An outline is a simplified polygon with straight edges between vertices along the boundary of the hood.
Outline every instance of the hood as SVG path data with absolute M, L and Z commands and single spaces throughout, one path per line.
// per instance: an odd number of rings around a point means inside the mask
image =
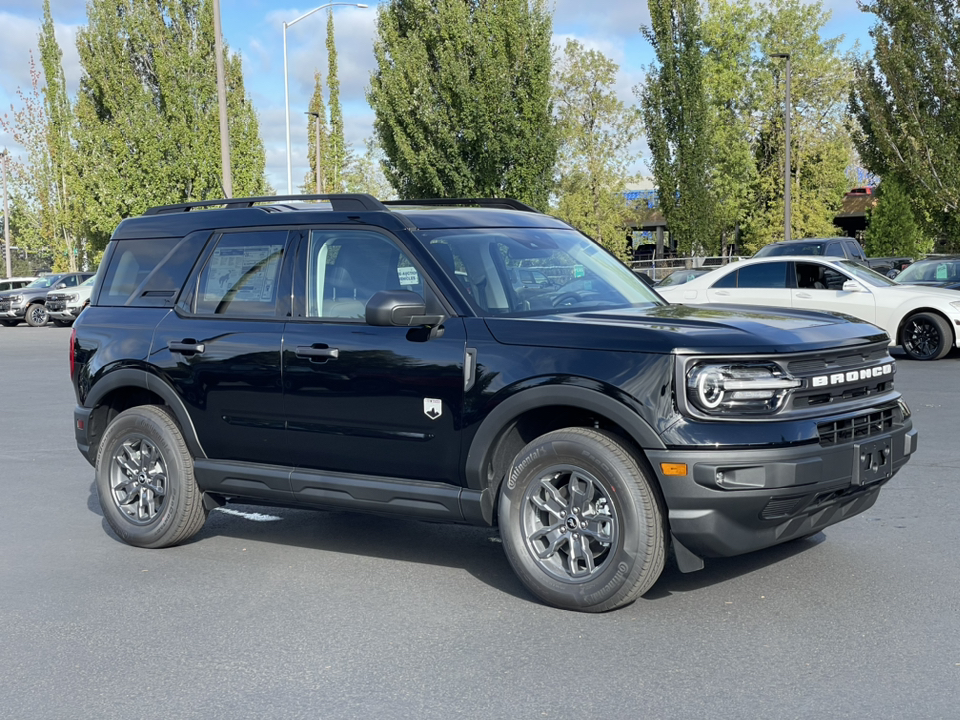
M 486 318 L 486 323 L 496 340 L 504 344 L 563 348 L 664 353 L 679 351 L 709 354 L 775 354 L 811 351 L 853 346 L 880 341 L 887 335 L 876 326 L 848 317 L 809 311 L 785 309 L 759 309 L 728 305 L 666 305 L 647 308 L 632 308 L 561 314 L 532 318 Z
M 960 289 L 960 281 L 953 280 L 955 281 L 945 281 L 941 282 L 937 281 L 926 281 L 906 282 L 902 283 L 902 287 L 911 287 L 928 289 L 931 288 L 942 288 L 952 290 Z
M 957 291 L 949 288 L 950 283 L 932 285 L 910 284 L 904 284 L 895 285 L 891 289 L 905 296 L 931 296 L 941 298 L 948 302 L 952 302 L 960 300 Z

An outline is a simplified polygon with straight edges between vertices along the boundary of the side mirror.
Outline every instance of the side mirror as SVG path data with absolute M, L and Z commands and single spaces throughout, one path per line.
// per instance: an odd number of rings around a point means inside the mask
M 426 326 L 430 327 L 438 325 L 444 320 L 443 315 L 426 315 L 425 302 L 421 296 L 414 292 L 405 290 L 389 290 L 376 292 L 366 304 L 365 313 L 365 321 L 372 326 L 385 326 L 408 327 Z
M 844 292 L 852 292 L 856 293 L 863 292 L 865 289 L 860 283 L 855 280 L 848 280 L 843 283 L 842 290 Z
M 66 283 L 60 283 L 55 286 L 55 289 L 62 289 L 67 287 Z

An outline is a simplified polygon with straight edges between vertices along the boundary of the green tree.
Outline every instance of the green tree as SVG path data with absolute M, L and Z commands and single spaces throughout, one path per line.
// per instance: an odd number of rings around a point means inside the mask
M 854 161 L 853 149 L 844 126 L 845 99 L 848 95 L 854 62 L 853 53 L 840 51 L 843 36 L 827 38 L 822 35 L 831 14 L 823 6 L 822 0 L 810 3 L 805 0 L 773 0 L 759 10 L 762 31 L 758 39 L 760 56 L 754 68 L 753 83 L 758 93 L 755 153 L 759 178 L 756 209 L 753 214 L 747 246 L 754 250 L 772 241 L 783 240 L 784 195 L 784 100 L 785 64 L 783 60 L 769 57 L 770 53 L 790 52 L 792 65 L 791 154 L 792 236 L 797 238 L 837 234 L 833 222 L 849 184 L 845 171 Z
M 911 188 L 915 210 L 929 212 L 936 233 L 949 241 L 960 240 L 956 219 L 960 204 L 960 79 L 956 71 L 960 44 L 960 21 L 955 0 L 873 0 L 861 3 L 861 9 L 876 16 L 876 23 L 870 32 L 875 42 L 872 57 L 856 63 L 855 80 L 849 103 L 853 140 L 866 167 L 886 180 L 893 173 Z
M 327 113 L 323 95 L 323 88 L 322 77 L 319 71 L 315 73 L 315 88 L 309 104 L 307 129 L 308 135 L 308 154 L 310 162 L 310 170 L 304 179 L 304 183 L 301 189 L 305 193 L 325 193 L 330 191 L 328 162 L 330 137 L 327 121 Z M 317 187 L 317 168 L 318 162 L 320 169 L 320 187 Z M 319 147 L 318 144 L 318 129 L 319 131 Z
M 640 29 L 655 51 L 656 61 L 648 70 L 645 86 L 634 90 L 640 96 L 644 125 L 651 154 L 653 175 L 658 189 L 660 208 L 678 248 L 685 253 L 695 249 L 700 252 L 715 250 L 718 235 L 714 229 L 714 209 L 707 182 L 710 157 L 709 116 L 704 84 L 704 48 L 698 0 L 648 0 L 652 26 Z
M 933 240 L 925 234 L 922 223 L 918 221 L 913 206 L 913 195 L 910 184 L 903 181 L 893 172 L 884 178 L 878 188 L 875 206 L 868 213 L 868 224 L 864 239 L 864 247 L 868 256 L 881 257 L 901 256 L 906 257 L 920 257 L 933 250 Z
M 629 168 L 637 158 L 628 150 L 638 131 L 639 119 L 636 108 L 628 107 L 616 97 L 614 89 L 618 65 L 596 50 L 587 50 L 576 40 L 568 40 L 554 79 L 555 94 L 554 98 L 560 141 L 556 214 L 620 256 L 626 257 L 624 221 L 627 208 L 623 195 L 626 183 L 630 180 Z
M 365 150 L 363 154 L 353 156 L 352 160 L 344 171 L 343 178 L 345 191 L 352 193 L 368 193 L 379 199 L 395 199 L 396 195 L 394 190 L 387 180 L 382 169 L 383 153 L 373 138 L 368 138 L 365 142 Z
M 77 43 L 83 72 L 76 105 L 78 155 L 82 160 L 79 189 L 90 239 L 102 244 L 122 218 L 142 213 L 149 206 L 222 197 L 212 11 L 211 0 L 157 0 L 149 4 L 128 0 L 91 0 L 88 6 L 88 25 L 78 31 Z M 257 195 L 265 193 L 265 158 L 255 113 L 244 92 L 241 61 L 224 49 L 235 195 Z
M 326 44 L 328 55 L 328 78 L 330 121 L 329 143 L 327 161 L 329 169 L 330 187 L 332 192 L 341 192 L 343 184 L 342 175 L 348 159 L 348 149 L 345 142 L 342 112 L 339 96 L 340 92 L 337 53 L 335 42 L 333 16 L 332 9 L 328 10 Z
M 391 0 L 378 6 L 378 34 L 374 48 L 378 67 L 372 76 L 368 99 L 375 112 L 375 134 L 385 153 L 384 171 L 402 198 L 445 196 L 511 196 L 540 208 L 547 206 L 558 145 L 551 104 L 551 17 L 543 0 Z

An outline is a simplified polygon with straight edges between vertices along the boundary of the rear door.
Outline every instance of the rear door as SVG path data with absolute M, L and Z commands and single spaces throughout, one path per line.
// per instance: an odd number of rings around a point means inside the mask
M 727 303 L 779 307 L 791 307 L 792 300 L 791 289 L 792 280 L 789 273 L 790 262 L 774 260 L 742 266 L 736 271 L 721 278 L 709 288 L 706 293 L 709 303 Z
M 290 463 L 304 468 L 367 475 L 458 483 L 466 340 L 463 321 L 446 308 L 421 268 L 395 237 L 369 228 L 325 228 L 304 232 L 296 259 L 294 316 L 285 326 L 283 341 L 283 373 L 288 434 L 285 445 Z M 442 334 L 432 335 L 421 328 L 367 326 L 364 317 L 366 301 L 377 291 L 402 289 L 419 293 L 426 301 L 428 314 L 446 314 Z

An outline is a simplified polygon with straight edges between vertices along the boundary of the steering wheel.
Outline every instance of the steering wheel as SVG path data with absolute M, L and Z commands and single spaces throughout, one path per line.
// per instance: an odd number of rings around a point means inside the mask
M 552 307 L 571 306 L 581 303 L 581 299 L 579 295 L 575 293 L 566 293 L 559 296 L 552 301 Z

